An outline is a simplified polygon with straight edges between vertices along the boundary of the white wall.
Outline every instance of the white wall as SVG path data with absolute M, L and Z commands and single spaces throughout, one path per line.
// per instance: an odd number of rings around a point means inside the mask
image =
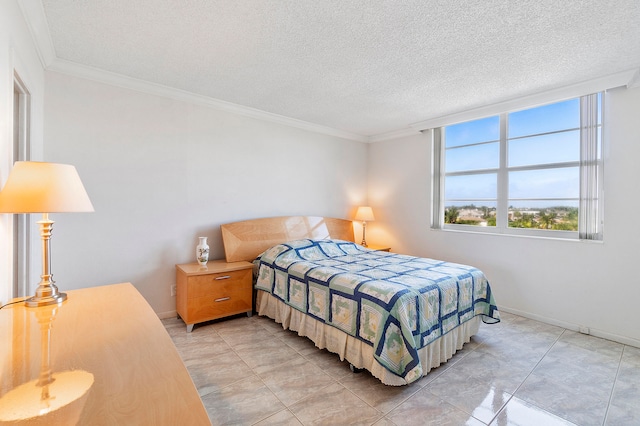
M 430 230 L 431 206 L 431 144 L 429 134 L 371 144 L 369 155 L 369 200 L 380 220 L 368 226 L 368 240 L 377 244 L 389 244 L 396 251 L 474 265 L 483 270 L 490 280 L 499 308 L 573 329 L 588 327 L 592 334 L 640 346 L 640 310 L 637 305 L 640 298 L 640 259 L 637 247 L 640 241 L 640 232 L 635 219 L 640 208 L 637 185 L 640 178 L 638 163 L 640 156 L 640 88 L 611 90 L 608 100 L 608 140 L 605 150 L 605 231 L 603 243 L 593 243 L 438 231 Z
M 224 257 L 219 224 L 253 218 L 286 215 L 314 215 L 347 218 L 366 197 L 366 144 L 327 136 L 212 109 L 52 72 L 47 72 L 45 104 L 45 160 L 75 165 L 94 205 L 96 212 L 51 215 L 56 222 L 52 242 L 52 270 L 60 290 L 131 281 L 161 317 L 175 313 L 175 298 L 170 297 L 170 286 L 175 283 L 175 264 L 194 261 L 197 236 L 208 236 L 212 259 Z
M 264 216 L 303 214 L 350 217 L 355 206 L 367 202 L 366 189 L 377 220 L 368 225 L 367 240 L 372 244 L 390 244 L 395 251 L 473 264 L 486 271 L 501 308 L 572 328 L 589 327 L 592 333 L 640 346 L 640 311 L 635 304 L 640 298 L 640 281 L 635 270 L 640 232 L 633 223 L 640 206 L 636 182 L 640 179 L 640 131 L 638 124 L 640 89 L 612 91 L 609 101 L 605 188 L 605 240 L 601 244 L 461 233 L 430 230 L 431 147 L 428 136 L 421 135 L 369 145 L 334 138 L 154 96 L 53 73 L 45 75 L 16 1 L 1 1 L 0 6 L 0 183 L 4 184 L 13 160 L 11 152 L 13 74 L 17 70 L 31 93 L 32 159 L 71 163 L 77 167 L 95 207 L 95 213 L 53 215 L 56 222 L 52 244 L 52 272 L 62 290 L 131 280 L 160 315 L 171 315 L 175 309 L 175 300 L 169 296 L 169 286 L 174 283 L 174 264 L 192 261 L 197 235 L 209 236 L 213 258 L 224 256 L 218 226 L 226 222 Z M 0 302 L 8 298 L 11 275 L 10 215 L 0 215 Z M 37 240 L 33 256 L 32 281 L 36 284 L 40 262 Z
M 3 0 L 0 4 L 0 187 L 4 186 L 14 160 L 12 156 L 13 136 L 13 99 L 14 73 L 18 75 L 26 86 L 31 96 L 31 118 L 30 133 L 32 159 L 42 159 L 42 121 L 44 78 L 44 71 L 18 5 L 15 1 Z M 12 215 L 0 213 L 0 304 L 6 302 L 11 295 L 12 275 Z M 37 285 L 39 275 L 38 262 L 34 261 L 31 269 L 32 281 Z M 32 235 L 36 239 L 32 242 L 39 248 L 37 241 L 38 231 L 34 224 L 36 219 L 32 219 Z

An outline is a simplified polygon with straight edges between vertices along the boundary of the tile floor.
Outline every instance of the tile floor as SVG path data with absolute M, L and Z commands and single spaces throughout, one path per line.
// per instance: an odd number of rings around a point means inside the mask
M 188 369 L 214 425 L 455 425 L 640 425 L 640 349 L 577 333 L 502 312 L 502 323 L 495 325 L 482 325 L 479 334 L 450 360 L 417 382 L 403 387 L 386 387 L 367 372 L 355 374 L 334 354 L 318 349 L 308 339 L 286 330 L 269 318 L 244 316 L 198 325 L 188 334 L 181 319 L 162 320 Z

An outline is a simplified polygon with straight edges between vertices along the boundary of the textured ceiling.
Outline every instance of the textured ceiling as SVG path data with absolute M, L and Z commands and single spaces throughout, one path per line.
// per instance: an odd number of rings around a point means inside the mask
M 57 58 L 275 114 L 365 136 L 377 135 L 406 129 L 410 124 L 447 114 L 458 112 L 640 67 L 640 0 L 536 0 L 420 1 L 394 0 L 41 0 Z

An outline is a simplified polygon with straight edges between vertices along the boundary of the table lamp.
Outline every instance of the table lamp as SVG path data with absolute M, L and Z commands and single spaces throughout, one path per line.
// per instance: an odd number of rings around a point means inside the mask
M 367 247 L 366 238 L 365 239 L 366 222 L 375 220 L 371 207 L 365 206 L 360 206 L 357 210 L 355 217 L 355 221 L 356 220 L 362 221 L 363 225 L 363 234 L 361 246 Z
M 54 221 L 49 219 L 48 214 L 62 212 L 90 212 L 94 211 L 92 204 L 83 186 L 75 167 L 70 165 L 41 162 L 19 161 L 14 166 L 0 195 L 0 213 L 43 213 L 42 220 L 37 222 L 39 224 L 42 242 L 42 255 L 43 271 L 39 285 L 34 296 L 25 300 L 26 307 L 35 307 L 60 303 L 67 299 L 66 293 L 60 293 L 52 278 L 50 267 L 50 242 L 52 229 Z

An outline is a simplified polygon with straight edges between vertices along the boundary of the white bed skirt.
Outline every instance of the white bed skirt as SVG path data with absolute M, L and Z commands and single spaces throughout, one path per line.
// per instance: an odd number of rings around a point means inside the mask
M 269 317 L 282 324 L 283 328 L 297 331 L 299 335 L 307 337 L 315 343 L 317 347 L 338 354 L 341 360 L 350 362 L 354 367 L 367 369 L 374 376 L 386 385 L 397 386 L 409 384 L 406 380 L 392 373 L 376 361 L 373 355 L 373 347 L 353 337 L 334 327 L 325 324 L 292 308 L 266 292 L 258 290 L 256 304 L 258 314 Z M 424 375 L 448 360 L 469 341 L 471 336 L 479 331 L 480 317 L 476 316 L 418 351 Z

